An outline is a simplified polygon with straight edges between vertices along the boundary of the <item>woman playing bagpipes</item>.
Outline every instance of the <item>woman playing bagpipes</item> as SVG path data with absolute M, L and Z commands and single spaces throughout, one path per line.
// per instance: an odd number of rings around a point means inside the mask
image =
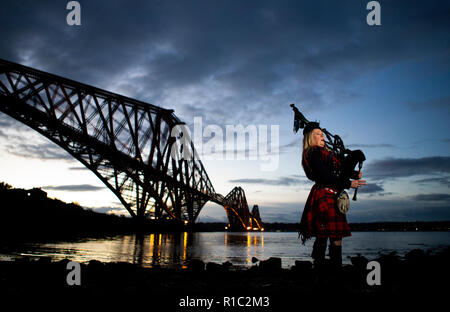
M 360 150 L 354 151 L 344 150 L 350 155 L 342 157 L 326 145 L 324 131 L 330 137 L 326 129 L 321 129 L 317 122 L 307 122 L 300 113 L 306 123 L 303 124 L 303 142 L 302 165 L 307 178 L 315 182 L 309 194 L 301 217 L 299 233 L 304 244 L 306 240 L 315 237 L 312 254 L 315 266 L 319 266 L 324 262 L 328 238 L 330 240 L 329 255 L 331 264 L 339 268 L 342 264 L 342 237 L 352 236 L 345 214 L 339 211 L 337 207 L 337 198 L 344 193 L 348 196 L 344 190 L 352 188 L 356 189 L 366 184 L 366 180 L 361 180 L 362 172 L 353 170 L 358 161 L 360 165 L 360 169 L 365 156 Z M 343 141 L 337 136 L 332 136 L 336 138 L 335 143 Z M 291 104 L 295 111 L 299 113 L 297 109 Z M 356 201 L 356 192 L 354 199 Z M 299 126 L 297 123 L 297 131 Z

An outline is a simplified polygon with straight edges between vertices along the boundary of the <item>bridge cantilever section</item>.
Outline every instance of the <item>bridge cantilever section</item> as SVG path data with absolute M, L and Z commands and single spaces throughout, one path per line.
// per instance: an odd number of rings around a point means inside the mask
M 194 221 L 203 206 L 215 192 L 201 161 L 194 152 L 191 160 L 176 160 L 171 156 L 172 150 L 180 148 L 176 138 L 171 136 L 171 131 L 174 126 L 182 124 L 172 111 L 37 70 L 17 64 L 0 60 L 0 110 L 37 131 L 61 147 L 91 170 L 119 199 L 131 216 L 158 219 L 169 217 L 181 220 Z M 188 147 L 195 151 L 192 143 Z
M 137 218 L 148 218 L 156 220 L 173 219 L 186 223 L 195 222 L 204 204 L 210 200 L 223 204 L 230 218 L 229 211 L 239 209 L 229 205 L 231 198 L 225 197 L 223 202 L 217 195 L 205 169 L 196 152 L 192 141 L 180 141 L 172 130 L 182 123 L 171 110 L 166 109 L 25 66 L 0 59 L 0 111 L 27 125 L 57 144 L 94 173 L 118 198 L 130 215 Z M 184 150 L 190 155 L 189 159 L 174 157 Z M 246 219 L 245 212 L 241 219 Z
M 228 195 L 224 197 L 219 194 L 215 194 L 211 200 L 221 205 L 225 208 L 229 222 L 226 228 L 232 230 L 264 230 L 259 212 L 259 207 L 255 205 L 250 213 L 244 190 L 240 187 L 235 187 Z

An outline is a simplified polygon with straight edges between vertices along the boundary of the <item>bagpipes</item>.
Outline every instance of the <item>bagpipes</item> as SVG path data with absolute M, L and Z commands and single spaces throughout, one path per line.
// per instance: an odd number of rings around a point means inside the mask
M 345 146 L 342 140 L 338 135 L 334 135 L 329 132 L 324 128 L 321 128 L 322 133 L 326 136 L 325 144 L 329 149 L 333 151 L 336 156 L 341 162 L 343 165 L 343 169 L 341 173 L 346 177 L 350 179 L 352 178 L 356 164 L 358 163 L 358 175 L 361 170 L 363 163 L 366 159 L 364 153 L 360 150 L 355 150 L 353 151 L 345 148 Z M 294 125 L 293 129 L 294 133 L 297 133 L 299 129 L 303 129 L 309 122 L 293 103 L 290 104 L 294 112 Z M 356 188 L 354 193 L 353 200 L 356 201 L 358 188 Z

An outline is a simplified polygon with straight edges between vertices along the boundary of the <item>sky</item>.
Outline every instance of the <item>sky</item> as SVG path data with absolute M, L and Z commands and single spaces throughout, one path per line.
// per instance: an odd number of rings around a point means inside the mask
M 0 13 L 0 58 L 29 66 L 159 106 L 170 109 L 193 130 L 194 118 L 202 118 L 202 130 L 214 128 L 223 130 L 225 141 L 226 125 L 266 127 L 270 145 L 279 142 L 279 149 L 270 151 L 276 166 L 264 171 L 267 160 L 257 144 L 256 159 L 250 159 L 249 144 L 235 147 L 235 151 L 245 151 L 244 159 L 212 157 L 204 147 L 210 138 L 203 130 L 203 150 L 198 151 L 216 192 L 225 195 L 236 186 L 244 188 L 249 207 L 258 204 L 263 222 L 298 222 L 312 183 L 306 178 L 301 165 L 301 133 L 293 134 L 293 113 L 288 104 L 294 103 L 310 121 L 317 121 L 331 133 L 340 135 L 348 149 L 362 149 L 367 158 L 362 170 L 368 185 L 358 191 L 358 201 L 352 201 L 348 217 L 349 222 L 450 220 L 450 1 L 379 1 L 381 25 L 368 25 L 367 1 L 252 1 L 100 1 L 96 0 L 80 1 L 80 25 L 67 25 L 67 1 L 3 1 Z M 119 201 L 92 173 L 63 150 L 33 130 L 0 112 L 0 180 L 19 188 L 40 187 L 53 197 L 101 212 L 126 214 Z M 207 202 L 199 217 L 200 222 L 227 221 L 223 207 Z

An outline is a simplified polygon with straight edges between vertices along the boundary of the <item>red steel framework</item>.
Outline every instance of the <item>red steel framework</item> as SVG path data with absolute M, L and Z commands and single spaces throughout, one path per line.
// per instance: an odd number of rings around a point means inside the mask
M 196 152 L 192 141 L 182 144 L 172 132 L 175 126 L 185 124 L 175 116 L 173 110 L 163 108 L 15 63 L 0 59 L 0 111 L 29 126 L 61 147 L 90 170 L 115 194 L 132 217 L 159 220 L 173 219 L 183 223 L 194 223 L 205 203 L 210 200 L 224 206 L 229 219 L 228 226 L 232 229 L 263 229 L 257 205 L 250 213 L 243 189 L 239 187 L 234 188 L 226 197 L 216 193 L 203 165 Z M 180 159 L 171 156 L 183 151 L 183 147 L 189 149 L 190 159 Z

